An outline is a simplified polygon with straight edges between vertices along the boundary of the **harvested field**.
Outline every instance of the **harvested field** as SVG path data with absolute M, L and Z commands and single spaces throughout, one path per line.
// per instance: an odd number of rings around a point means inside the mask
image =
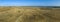
M 12 8 L 6 7 L 7 8 L 2 7 L 4 8 L 0 8 L 0 22 L 60 22 L 60 9 L 57 9 L 53 8 L 49 9 L 45 8 L 47 9 L 43 8 L 44 9 L 40 8 L 35 7 L 37 8 L 34 8 L 30 7 L 32 8 L 28 7 L 10 7 Z

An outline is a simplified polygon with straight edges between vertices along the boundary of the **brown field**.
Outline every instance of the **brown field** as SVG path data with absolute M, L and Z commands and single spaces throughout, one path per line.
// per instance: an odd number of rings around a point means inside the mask
M 34 7 L 36 8 L 32 7 L 34 8 L 30 7 L 0 7 L 0 22 L 60 22 L 60 8 L 42 8 Z

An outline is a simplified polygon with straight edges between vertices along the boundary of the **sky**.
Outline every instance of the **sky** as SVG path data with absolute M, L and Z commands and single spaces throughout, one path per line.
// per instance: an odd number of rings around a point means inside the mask
M 0 6 L 60 6 L 60 0 L 0 0 Z

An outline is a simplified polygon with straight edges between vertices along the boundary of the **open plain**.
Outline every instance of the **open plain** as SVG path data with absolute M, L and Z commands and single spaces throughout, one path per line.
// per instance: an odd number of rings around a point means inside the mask
M 33 7 L 0 7 L 0 22 L 60 22 L 60 8 L 45 8 Z

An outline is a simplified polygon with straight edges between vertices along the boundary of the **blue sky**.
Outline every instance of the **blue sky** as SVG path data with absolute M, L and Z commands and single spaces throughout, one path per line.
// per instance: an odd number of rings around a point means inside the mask
M 0 0 L 0 6 L 60 6 L 60 0 Z

